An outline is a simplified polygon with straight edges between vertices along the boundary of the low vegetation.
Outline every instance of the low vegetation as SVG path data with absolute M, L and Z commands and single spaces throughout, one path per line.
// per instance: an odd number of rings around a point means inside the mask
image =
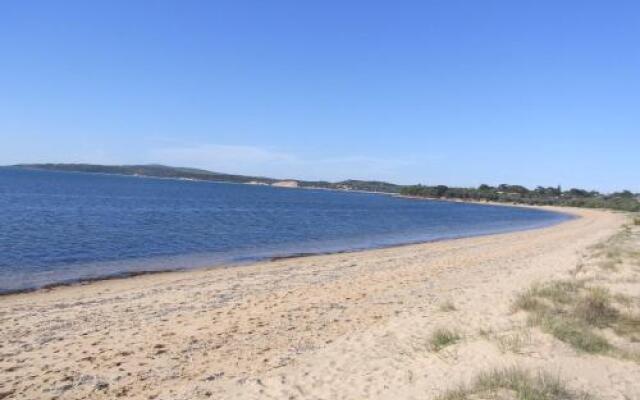
M 594 332 L 594 328 L 603 328 L 616 325 L 621 322 L 620 313 L 612 305 L 612 298 L 607 290 L 599 287 L 587 288 L 583 282 L 577 281 L 553 281 L 542 285 L 538 285 L 518 297 L 515 304 L 516 308 L 530 312 L 530 322 L 535 325 L 578 350 L 590 353 L 602 353 L 610 351 L 612 347 L 604 337 Z
M 627 243 L 631 236 L 631 225 L 625 225 L 622 230 L 607 240 L 597 245 L 592 247 L 594 257 L 598 259 L 597 265 L 602 269 L 614 272 L 618 271 L 618 266 L 622 263 L 625 256 L 633 255 L 633 251 L 628 250 L 629 245 Z
M 590 353 L 606 353 L 624 358 L 637 359 L 637 354 L 620 349 L 615 346 L 606 339 L 604 333 L 609 331 L 628 343 L 640 343 L 640 313 L 633 307 L 635 300 L 627 295 L 612 292 L 604 286 L 608 277 L 600 274 L 587 280 L 576 278 L 552 281 L 535 285 L 527 291 L 518 296 L 514 304 L 515 309 L 529 312 L 529 322 L 579 351 Z M 613 274 L 635 255 L 633 233 L 630 227 L 626 226 L 620 232 L 601 244 L 593 247 L 595 260 L 593 264 Z M 575 273 L 581 272 L 585 268 L 582 263 Z
M 497 332 L 490 328 L 483 327 L 478 333 L 484 340 L 494 341 L 502 352 L 523 354 L 536 338 L 530 334 L 536 327 L 580 352 L 606 355 L 640 363 L 640 297 L 633 294 L 634 290 L 628 283 L 640 282 L 634 278 L 640 273 L 638 244 L 640 240 L 640 229 L 636 227 L 636 217 L 632 217 L 632 223 L 623 227 L 621 231 L 607 240 L 591 248 L 591 254 L 580 262 L 572 272 L 570 278 L 535 284 L 515 299 L 514 309 L 528 313 L 529 326 L 518 326 L 507 332 Z M 573 391 L 557 376 L 542 372 L 533 373 L 524 369 L 514 367 L 482 372 L 468 384 L 448 391 L 437 397 L 436 400 L 478 400 L 482 399 L 539 400 L 585 400 L 591 398 L 589 393 Z M 444 343 L 448 341 L 445 334 L 436 332 L 433 337 Z M 626 293 L 616 293 L 614 289 L 621 287 Z
M 468 386 L 464 386 L 447 392 L 436 399 L 439 400 L 461 400 L 484 399 L 507 399 L 530 400 L 586 400 L 591 398 L 586 394 L 571 391 L 557 376 L 542 372 L 534 374 L 520 368 L 510 368 L 482 373 Z
M 429 340 L 430 347 L 434 351 L 439 351 L 442 349 L 459 341 L 461 338 L 460 334 L 456 331 L 445 328 L 437 328 L 432 334 Z

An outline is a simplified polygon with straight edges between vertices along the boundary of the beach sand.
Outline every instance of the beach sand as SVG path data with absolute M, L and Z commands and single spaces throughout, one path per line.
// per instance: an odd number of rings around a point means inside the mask
M 640 399 L 640 363 L 614 357 L 581 353 L 540 330 L 528 326 L 524 312 L 513 312 L 513 300 L 534 282 L 563 278 L 590 257 L 591 247 L 616 233 L 628 218 L 622 214 L 603 211 L 571 209 L 579 218 L 543 229 L 357 252 L 287 259 L 239 267 L 147 275 L 0 297 L 0 399 L 201 399 L 429 399 L 472 379 L 479 371 L 515 365 L 535 371 L 543 369 L 561 377 L 570 388 L 584 390 L 601 399 Z M 443 326 L 461 332 L 459 342 L 435 352 L 429 342 L 431 332 Z M 499 338 L 526 331 L 524 344 L 513 350 Z M 625 289 L 632 291 L 637 282 L 630 279 Z

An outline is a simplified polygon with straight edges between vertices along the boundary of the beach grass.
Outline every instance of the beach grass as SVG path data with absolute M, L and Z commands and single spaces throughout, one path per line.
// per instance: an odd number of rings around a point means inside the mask
M 589 325 L 601 328 L 606 327 L 619 320 L 619 313 L 617 309 L 612 306 L 612 297 L 608 289 L 600 287 L 587 288 L 585 294 L 576 301 L 575 308 L 576 315 L 580 320 L 584 321 Z
M 618 322 L 620 313 L 612 305 L 612 297 L 608 290 L 598 287 L 586 287 L 584 282 L 578 280 L 566 281 L 553 281 L 543 284 L 535 285 L 516 299 L 515 308 L 526 311 L 530 313 L 529 321 L 531 325 L 537 326 L 558 339 L 570 345 L 577 350 L 589 353 L 603 353 L 611 350 L 612 346 L 604 337 L 595 332 L 593 328 L 605 328 Z
M 605 353 L 613 348 L 607 339 L 596 333 L 587 325 L 576 319 L 569 317 L 565 317 L 558 314 L 546 313 L 537 316 L 532 320 L 544 330 L 563 342 L 567 343 L 577 350 L 589 353 Z
M 456 330 L 452 330 L 447 328 L 437 328 L 431 335 L 429 339 L 429 343 L 432 350 L 437 352 L 448 346 L 452 345 L 461 340 L 461 336 Z
M 630 311 L 619 310 L 622 308 L 629 308 L 633 300 L 628 296 L 617 294 L 612 294 L 607 288 L 596 286 L 586 286 L 583 281 L 575 280 L 573 281 L 553 281 L 543 284 L 538 284 L 518 296 L 514 304 L 516 310 L 523 310 L 529 313 L 529 324 L 536 326 L 577 350 L 589 353 L 620 353 L 606 338 L 599 334 L 598 330 L 609 328 L 619 335 L 627 338 L 634 342 L 640 341 L 640 316 Z
M 461 386 L 451 390 L 436 398 L 438 400 L 502 399 L 535 400 L 586 400 L 591 398 L 585 393 L 578 393 L 571 391 L 559 377 L 545 372 L 532 373 L 520 368 L 512 367 L 504 369 L 498 369 L 480 373 L 469 386 Z

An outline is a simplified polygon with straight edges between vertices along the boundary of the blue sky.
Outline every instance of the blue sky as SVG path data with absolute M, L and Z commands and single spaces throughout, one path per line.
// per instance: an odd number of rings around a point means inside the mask
M 0 4 L 0 164 L 28 162 L 159 163 L 205 168 L 225 172 L 299 178 L 337 180 L 347 178 L 382 179 L 402 183 L 465 185 L 511 183 L 574 186 L 610 191 L 627 188 L 640 192 L 640 3 L 636 1 L 315 1 L 232 1 L 76 1 L 5 1 Z

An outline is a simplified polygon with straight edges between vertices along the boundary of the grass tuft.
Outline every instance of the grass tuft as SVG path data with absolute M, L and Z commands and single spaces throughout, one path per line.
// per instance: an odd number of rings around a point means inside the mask
M 619 313 L 616 309 L 611 306 L 611 296 L 608 289 L 597 287 L 587 289 L 586 295 L 579 299 L 575 307 L 575 310 L 578 318 L 584 320 L 587 324 L 601 328 L 611 325 L 612 323 L 616 321 Z
M 559 280 L 557 281 L 552 281 L 546 284 L 534 286 L 533 293 L 537 296 L 548 300 L 554 303 L 563 304 L 569 304 L 584 286 L 584 282 L 576 280 Z
M 545 310 L 547 307 L 536 295 L 535 291 L 533 289 L 529 289 L 528 291 L 519 295 L 516 299 L 514 306 L 515 310 L 522 310 L 530 312 L 534 312 L 541 311 Z
M 520 368 L 509 368 L 481 373 L 469 387 L 460 387 L 449 391 L 437 398 L 437 400 L 463 400 L 483 398 L 514 398 L 520 400 L 584 400 L 589 399 L 589 395 L 582 393 L 576 393 L 568 389 L 564 383 L 556 376 L 542 372 L 534 374 Z
M 578 320 L 565 316 L 550 313 L 546 313 L 541 316 L 534 317 L 540 327 L 558 339 L 570 345 L 577 350 L 589 353 L 605 353 L 613 348 L 605 338 L 593 332 L 590 327 Z
M 614 331 L 619 335 L 627 337 L 633 342 L 638 343 L 640 342 L 640 316 L 629 313 L 621 313 L 618 318 L 615 325 L 613 327 Z
M 455 331 L 445 328 L 437 328 L 432 334 L 429 340 L 430 345 L 432 350 L 439 351 L 444 348 L 457 342 L 461 339 L 461 336 Z
M 516 299 L 515 307 L 530 313 L 530 323 L 568 344 L 577 350 L 592 353 L 602 353 L 610 351 L 612 347 L 606 339 L 592 331 L 594 327 L 602 328 L 613 324 L 619 315 L 617 310 L 611 306 L 612 297 L 607 290 L 600 288 L 586 288 L 582 281 L 553 281 L 542 285 L 536 285 Z
M 630 308 L 632 300 L 627 296 L 619 294 L 613 295 L 605 288 L 599 287 L 585 287 L 581 284 L 569 285 L 557 282 L 551 282 L 544 285 L 538 285 L 519 296 L 514 303 L 515 308 L 529 312 L 530 316 L 529 320 L 532 325 L 539 326 L 548 333 L 578 350 L 590 353 L 602 353 L 609 352 L 614 349 L 605 338 L 593 331 L 594 328 L 611 328 L 617 334 L 628 338 L 633 342 L 640 342 L 640 316 L 629 311 L 621 312 L 614 307 L 614 303 Z M 557 292 L 563 288 L 573 295 L 568 297 Z M 577 292 L 573 291 L 578 287 L 582 288 Z

